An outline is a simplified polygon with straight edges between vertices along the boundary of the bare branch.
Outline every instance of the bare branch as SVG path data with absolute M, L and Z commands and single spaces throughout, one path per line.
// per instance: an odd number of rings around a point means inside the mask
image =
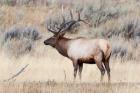
M 4 80 L 4 82 L 9 81 L 20 75 L 28 66 L 30 64 L 25 65 L 19 72 L 18 72 L 14 75 L 8 79 Z

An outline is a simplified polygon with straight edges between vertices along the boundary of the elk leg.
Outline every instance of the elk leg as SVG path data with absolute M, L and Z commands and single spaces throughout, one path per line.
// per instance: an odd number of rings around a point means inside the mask
M 81 75 L 83 67 L 83 63 L 79 63 L 79 77 L 81 81 L 82 76 Z
M 97 62 L 97 64 L 96 62 L 97 66 L 99 69 L 101 73 L 101 77 L 100 81 L 102 82 L 105 72 L 105 70 L 103 66 L 102 62 Z
M 105 67 L 107 71 L 108 78 L 108 82 L 110 82 L 110 72 L 109 61 L 106 61 L 104 64 Z
M 75 81 L 77 73 L 78 68 L 78 64 L 77 63 L 73 63 L 74 71 L 74 81 Z

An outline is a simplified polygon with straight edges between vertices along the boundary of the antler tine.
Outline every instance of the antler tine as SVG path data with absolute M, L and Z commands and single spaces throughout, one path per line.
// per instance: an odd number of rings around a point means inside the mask
M 59 33 L 61 33 L 65 34 L 67 30 L 71 29 L 71 28 L 77 21 L 76 22 L 73 18 L 72 10 L 70 8 L 70 12 L 71 20 L 67 22 L 63 21 L 63 22 L 60 26 L 61 29 L 59 29 Z M 63 18 L 64 20 L 64 16 L 62 16 Z
M 65 18 L 63 14 L 62 13 L 62 17 L 63 21 L 62 24 L 65 23 Z
M 78 12 L 78 20 L 76 21 L 81 21 L 85 23 L 87 23 L 85 21 L 81 19 L 81 15 L 79 11 Z
M 78 12 L 78 20 L 76 21 L 81 21 L 80 14 L 79 10 Z
M 61 30 L 65 28 L 67 23 L 65 19 L 64 15 L 62 15 L 63 21 L 60 25 L 58 33 L 62 31 Z
M 73 16 L 71 8 L 70 11 L 71 20 L 73 20 Z
M 49 31 L 55 34 L 58 33 L 53 29 L 52 28 L 52 22 L 50 18 L 49 23 L 47 23 L 47 27 L 48 31 Z M 54 24 L 53 23 L 53 25 L 54 25 Z
M 85 21 L 81 19 L 81 15 L 79 11 L 78 12 L 78 20 L 76 21 L 81 21 L 85 23 L 87 23 Z
M 91 24 L 87 22 L 86 21 L 81 19 L 81 16 L 79 10 L 78 12 L 78 20 L 76 21 L 79 21 L 80 23 L 80 21 L 84 23 L 89 25 L 90 27 L 91 25 Z
M 51 29 L 51 26 L 47 26 L 48 31 L 49 31 L 55 34 L 55 31 Z

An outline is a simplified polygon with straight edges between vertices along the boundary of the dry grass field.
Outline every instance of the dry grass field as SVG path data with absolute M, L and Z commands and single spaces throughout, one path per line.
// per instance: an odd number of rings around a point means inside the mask
M 82 83 L 78 84 L 68 83 L 61 83 L 45 82 L 32 82 L 30 83 L 25 83 L 19 84 L 16 83 L 12 84 L 14 83 L 9 83 L 3 84 L 0 88 L 1 93 L 10 93 L 8 92 L 13 93 L 105 93 L 103 92 L 110 93 L 131 93 L 136 92 L 134 93 L 139 93 L 140 89 L 140 88 L 139 84 L 135 83 L 114 83 L 110 85 L 106 84 L 100 84 L 96 83 L 92 84 Z
M 18 3 L 13 5 L 10 1 L 4 2 L 4 0 L 0 0 L 0 93 L 140 93 L 140 29 L 140 0 L 107 0 L 103 2 L 98 1 L 94 0 L 69 0 L 66 3 L 65 0 L 43 0 L 48 2 L 47 6 L 37 1 L 35 6 L 33 2 L 25 3 L 20 3 L 20 0 L 12 0 L 14 1 L 18 1 Z M 51 18 L 55 20 L 59 18 L 61 13 L 62 5 L 64 5 L 64 11 L 68 11 L 69 9 L 73 9 L 73 11 L 77 9 L 81 11 L 82 18 L 89 18 L 87 21 L 93 25 L 90 27 L 81 23 L 81 26 L 77 28 L 72 32 L 66 34 L 66 37 L 74 38 L 75 37 L 81 36 L 89 38 L 105 38 L 109 40 L 111 44 L 112 48 L 112 55 L 110 60 L 111 74 L 111 82 L 109 85 L 107 82 L 107 76 L 105 73 L 104 82 L 100 84 L 100 73 L 96 65 L 84 64 L 82 75 L 82 80 L 80 81 L 78 76 L 75 82 L 73 82 L 73 67 L 72 62 L 68 59 L 60 55 L 56 50 L 49 46 L 45 46 L 43 41 L 53 35 L 46 30 L 46 21 Z M 20 71 L 27 64 L 29 65 L 24 69 L 22 73 L 21 73 L 12 79 L 6 81 L 11 77 Z M 68 12 L 64 15 L 68 18 Z M 25 1 L 34 1 L 32 0 L 22 0 Z M 128 35 L 131 31 L 132 33 Z M 109 33 L 107 37 L 107 33 Z
M 49 54 L 43 57 L 44 58 L 30 57 L 29 55 L 17 61 L 12 60 L 14 61 L 11 62 L 11 60 L 3 59 L 4 57 L 1 58 L 1 66 L 0 70 L 2 71 L 0 74 L 1 78 L 0 89 L 0 93 L 51 93 L 88 93 L 101 93 L 105 92 L 110 93 L 134 93 L 132 92 L 139 93 L 140 91 L 140 82 L 139 77 L 140 71 L 139 73 L 140 68 L 140 64 L 139 63 L 131 62 L 120 63 L 120 59 L 113 61 L 113 59 L 111 59 L 111 76 L 112 76 L 111 80 L 111 84 L 107 84 L 107 75 L 105 75 L 104 82 L 102 83 L 98 82 L 100 81 L 100 74 L 98 68 L 94 65 L 84 65 L 83 75 L 81 83 L 78 77 L 74 83 L 73 82 L 73 74 L 72 63 L 68 60 L 62 57 L 58 54 L 59 55 L 56 55 L 58 53 L 57 52 L 50 49 Z M 14 74 L 18 72 L 23 66 L 27 64 L 28 62 L 29 66 L 18 76 L 10 81 L 4 82 L 2 81 L 10 77 Z M 52 59 L 52 55 L 54 55 L 53 57 Z M 56 54 L 55 54 L 52 53 L 56 53 Z

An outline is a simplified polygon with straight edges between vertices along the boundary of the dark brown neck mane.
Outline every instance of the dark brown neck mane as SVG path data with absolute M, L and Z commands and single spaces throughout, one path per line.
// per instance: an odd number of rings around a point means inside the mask
M 55 47 L 59 53 L 66 57 L 68 57 L 67 51 L 68 47 L 68 43 L 71 39 L 66 38 L 64 37 L 60 37 L 58 41 L 55 46 Z

